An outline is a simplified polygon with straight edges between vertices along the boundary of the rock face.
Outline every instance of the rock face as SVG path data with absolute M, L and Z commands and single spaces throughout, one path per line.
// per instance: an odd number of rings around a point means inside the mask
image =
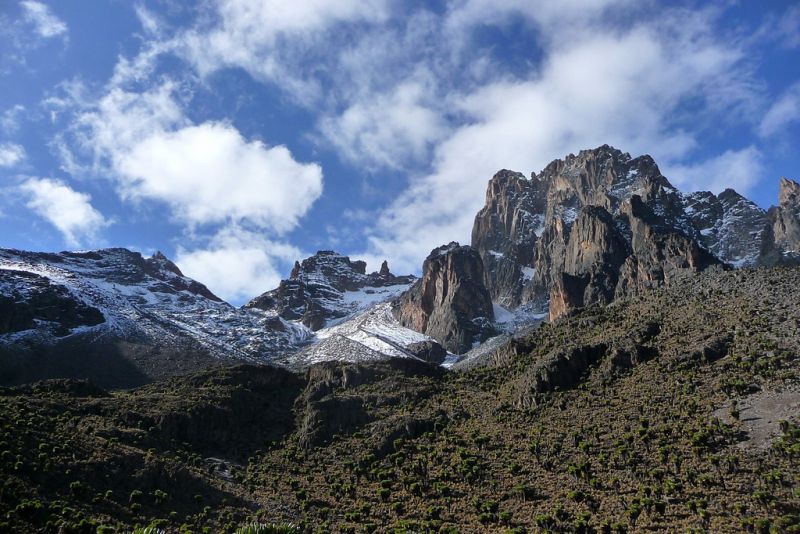
M 489 182 L 486 197 L 486 204 L 476 216 L 472 232 L 472 246 L 479 251 L 485 267 L 486 283 L 493 300 L 504 306 L 516 306 L 520 301 L 523 281 L 526 276 L 525 268 L 532 263 L 535 245 L 544 228 L 545 197 L 544 184 L 538 181 L 530 182 L 520 173 L 501 169 Z
M 667 285 L 677 277 L 701 271 L 713 266 L 723 266 L 720 261 L 696 242 L 681 232 L 660 224 L 660 219 L 638 195 L 633 195 L 629 201 L 623 204 L 616 220 L 604 208 L 597 206 L 585 206 L 573 225 L 566 251 L 562 276 L 556 280 L 551 289 L 550 318 L 555 319 L 570 309 L 596 303 L 605 304 L 640 290 Z
M 476 341 L 482 341 L 490 334 L 490 324 L 494 317 L 491 297 L 484 284 L 484 268 L 480 256 L 474 248 L 453 243 L 434 249 L 424 262 L 422 278 L 395 302 L 394 313 L 402 325 L 433 337 L 447 350 L 459 354 L 469 350 Z
M 684 208 L 693 225 L 699 232 L 702 245 L 716 256 L 736 267 L 753 266 L 760 262 L 761 251 L 767 234 L 768 218 L 765 211 L 732 189 L 727 189 L 717 196 L 709 192 L 696 192 L 684 196 Z
M 781 178 L 779 194 L 779 204 L 770 208 L 767 215 L 769 222 L 769 226 L 767 232 L 768 236 L 765 240 L 763 253 L 766 259 L 765 264 L 794 263 L 800 263 L 800 184 L 787 178 Z
M 0 272 L 0 279 L 5 286 L 14 288 L 0 296 L 0 335 L 24 331 L 35 328 L 38 324 L 49 324 L 56 336 L 68 335 L 73 328 L 98 325 L 106 319 L 98 309 L 72 297 L 68 290 L 63 286 L 52 283 L 47 277 L 25 271 L 5 270 Z
M 649 155 L 635 158 L 607 145 L 556 160 L 528 179 L 519 173 L 502 170 L 489 181 L 485 207 L 476 215 L 471 244 L 478 250 L 486 266 L 485 282 L 495 302 L 509 308 L 525 305 L 544 308 L 549 302 L 551 319 L 559 316 L 569 309 L 612 300 L 638 290 L 667 284 L 676 277 L 726 263 L 737 267 L 764 264 L 773 233 L 775 248 L 790 250 L 795 236 L 796 210 L 788 206 L 796 206 L 797 184 L 784 179 L 781 205 L 768 213 L 731 189 L 716 195 L 706 192 L 684 195 L 672 186 Z
M 284 320 L 297 320 L 312 330 L 319 330 L 335 320 L 353 314 L 362 304 L 380 301 L 395 296 L 409 287 L 416 279 L 412 276 L 395 276 L 389 270 L 388 264 L 384 261 L 379 272 L 366 274 L 366 263 L 362 261 L 351 261 L 349 257 L 330 251 L 320 251 L 301 262 L 296 262 L 289 279 L 281 281 L 278 288 L 267 292 L 251 300 L 244 307 L 276 312 Z

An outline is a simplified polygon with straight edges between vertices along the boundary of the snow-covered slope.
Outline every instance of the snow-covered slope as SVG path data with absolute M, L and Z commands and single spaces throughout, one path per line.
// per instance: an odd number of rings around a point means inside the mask
M 396 277 L 386 272 L 352 277 L 318 271 L 313 280 L 303 279 L 303 290 L 312 287 L 314 300 L 303 301 L 312 310 L 323 310 L 326 329 L 316 333 L 303 324 L 303 316 L 293 317 L 276 306 L 235 308 L 214 295 L 207 287 L 189 278 L 159 252 L 149 259 L 124 248 L 83 252 L 39 253 L 0 249 L 0 370 L 6 370 L 6 381 L 53 376 L 82 376 L 93 369 L 117 357 L 118 373 L 136 375 L 130 379 L 115 375 L 106 379 L 108 385 L 135 383 L 224 361 L 272 362 L 296 368 L 325 359 L 383 358 L 404 352 L 358 330 L 354 323 L 374 332 L 386 328 L 385 337 L 401 346 L 404 339 L 423 340 L 427 337 L 406 331 L 401 335 L 385 305 L 373 314 L 372 309 L 404 292 L 414 281 L 413 277 Z M 337 348 L 332 339 L 345 335 L 360 344 Z M 295 355 L 300 348 L 317 343 L 318 350 Z M 363 347 L 375 352 L 358 356 Z M 358 315 L 357 323 L 348 320 Z
M 334 360 L 355 362 L 395 357 L 414 358 L 418 357 L 408 348 L 412 344 L 427 341 L 434 341 L 430 337 L 401 326 L 391 311 L 391 303 L 385 302 L 376 305 L 348 320 L 316 332 L 316 342 L 305 347 L 296 354 L 290 356 L 286 359 L 291 365 L 300 367 L 324 361 Z
M 92 334 L 112 338 L 164 344 L 186 336 L 196 341 L 214 357 L 258 360 L 270 357 L 273 353 L 291 350 L 310 339 L 312 333 L 301 325 L 280 319 L 277 314 L 254 309 L 240 310 L 220 300 L 203 285 L 185 276 L 168 260 L 159 254 L 147 259 L 126 249 L 107 249 L 94 252 L 53 254 L 0 250 L 0 293 L 13 315 L 41 315 L 30 322 L 0 330 L 0 344 L 27 343 L 55 343 L 70 336 Z M 21 280 L 28 273 L 52 292 L 60 292 L 71 307 L 95 309 L 103 318 L 91 324 L 66 324 L 64 314 L 45 315 L 47 303 L 36 301 L 30 291 L 31 284 Z

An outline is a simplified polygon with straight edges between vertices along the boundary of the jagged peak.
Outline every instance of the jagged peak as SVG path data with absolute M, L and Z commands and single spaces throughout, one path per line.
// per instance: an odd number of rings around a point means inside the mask
M 505 180 L 512 179 L 525 179 L 525 175 L 523 173 L 507 169 L 501 169 L 495 173 L 492 179 L 494 180 L 507 179 Z
M 432 250 L 428 257 L 428 258 L 432 258 L 448 254 L 449 253 L 462 247 L 459 242 L 451 241 L 449 244 L 443 245 Z
M 800 184 L 794 180 L 785 177 L 780 177 L 779 199 L 780 205 L 791 204 L 795 204 L 800 203 Z
M 180 277 L 184 277 L 184 275 L 177 265 L 164 255 L 161 251 L 157 250 L 147 262 L 156 263 L 160 265 L 167 270 Z

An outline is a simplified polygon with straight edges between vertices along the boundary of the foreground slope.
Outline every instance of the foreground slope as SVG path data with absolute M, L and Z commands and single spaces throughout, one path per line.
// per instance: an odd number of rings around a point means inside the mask
M 800 428 L 797 421 L 800 385 L 800 269 L 761 269 L 708 273 L 604 307 L 589 307 L 515 338 L 486 353 L 465 372 L 450 372 L 407 358 L 367 364 L 322 363 L 300 375 L 267 366 L 222 369 L 110 395 L 85 383 L 53 382 L 3 390 L 0 399 L 1 530 L 94 532 L 100 524 L 112 531 L 154 521 L 169 531 L 229 531 L 246 520 L 290 522 L 307 531 L 494 532 L 624 532 L 643 531 L 718 532 L 796 532 L 800 510 Z

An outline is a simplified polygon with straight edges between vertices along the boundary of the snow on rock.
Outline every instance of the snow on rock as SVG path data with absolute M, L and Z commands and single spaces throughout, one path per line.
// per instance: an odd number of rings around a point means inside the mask
M 391 311 L 391 303 L 385 301 L 337 325 L 322 329 L 316 332 L 316 342 L 304 348 L 296 354 L 282 360 L 287 364 L 294 367 L 301 367 L 325 361 L 335 360 L 356 362 L 371 359 L 384 359 L 393 357 L 412 358 L 416 357 L 406 348 L 413 343 L 433 340 L 425 335 L 401 326 Z
M 300 344 L 310 341 L 312 334 L 307 328 L 281 319 L 277 314 L 258 310 L 240 310 L 222 301 L 201 284 L 185 276 L 161 254 L 145 259 L 140 254 L 124 249 L 106 249 L 92 252 L 35 253 L 11 250 L 0 250 L 0 296 L 16 305 L 20 313 L 36 313 L 46 305 L 33 299 L 22 289 L 10 282 L 14 273 L 20 272 L 39 277 L 69 296 L 73 306 L 92 307 L 102 314 L 103 320 L 96 324 L 71 326 L 60 317 L 38 322 L 30 327 L 0 335 L 0 344 L 6 345 L 26 341 L 52 344 L 64 338 L 92 333 L 112 339 L 146 341 L 165 343 L 187 337 L 197 342 L 215 357 L 262 361 L 276 352 L 292 350 Z

